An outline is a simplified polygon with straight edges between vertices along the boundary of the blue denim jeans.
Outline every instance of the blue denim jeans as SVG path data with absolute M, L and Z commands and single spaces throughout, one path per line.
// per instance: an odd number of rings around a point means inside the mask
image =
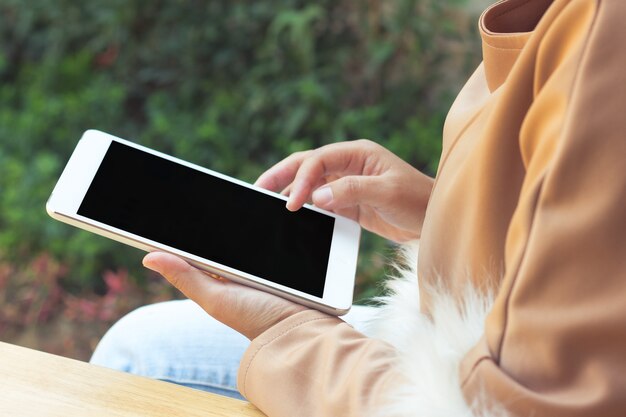
M 181 300 L 160 303 L 142 307 L 130 313 L 117 322 L 104 336 L 98 345 L 91 359 L 91 363 L 118 370 L 178 384 L 235 398 L 243 399 L 236 387 L 237 372 L 240 360 L 249 343 L 245 337 L 214 319 L 203 311 L 197 304 L 189 300 Z M 363 328 L 368 319 L 372 317 L 375 309 L 371 307 L 353 306 L 350 312 L 342 318 L 357 329 Z

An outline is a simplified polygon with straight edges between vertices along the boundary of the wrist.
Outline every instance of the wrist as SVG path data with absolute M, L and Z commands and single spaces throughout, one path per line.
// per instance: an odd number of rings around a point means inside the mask
M 279 307 L 270 309 L 274 311 L 267 311 L 260 314 L 260 321 L 257 321 L 261 324 L 247 330 L 244 334 L 249 340 L 253 340 L 263 333 L 279 324 L 280 323 L 301 312 L 310 309 L 301 305 L 295 303 L 285 307 Z

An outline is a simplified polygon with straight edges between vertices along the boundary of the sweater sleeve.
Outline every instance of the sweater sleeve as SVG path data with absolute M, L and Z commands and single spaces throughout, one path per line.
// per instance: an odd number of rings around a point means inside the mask
M 314 310 L 305 310 L 279 323 L 254 339 L 241 361 L 238 379 L 238 387 L 241 393 L 270 417 L 289 416 L 364 416 L 371 404 L 377 402 L 377 396 L 384 388 L 386 381 L 393 377 L 391 364 L 394 356 L 394 349 L 383 341 L 368 338 L 340 319 Z
M 461 368 L 465 398 L 471 403 L 484 395 L 492 402 L 504 405 L 515 415 L 543 417 L 623 416 L 626 409 L 626 359 L 626 200 L 626 24 L 626 2 L 615 0 L 575 0 L 555 2 L 562 10 L 549 28 L 538 26 L 545 34 L 531 56 L 522 59 L 535 59 L 533 79 L 534 97 L 518 138 L 527 173 L 518 204 L 507 233 L 505 276 L 494 308 L 487 319 L 485 337 L 466 357 Z

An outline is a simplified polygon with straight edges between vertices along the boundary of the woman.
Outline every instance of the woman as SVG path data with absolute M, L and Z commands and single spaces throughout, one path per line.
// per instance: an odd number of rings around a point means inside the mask
M 297 210 L 309 197 L 319 206 L 357 219 L 362 226 L 399 243 L 420 238 L 418 296 L 416 272 L 407 271 L 390 285 L 395 291 L 384 308 L 359 314 L 376 317 L 369 337 L 339 319 L 236 284 L 210 279 L 174 256 L 158 253 L 147 255 L 143 264 L 159 272 L 215 318 L 249 338 L 238 373 L 239 391 L 269 416 L 421 416 L 425 415 L 622 416 L 626 407 L 626 175 L 623 161 L 626 156 L 626 34 L 626 3 L 619 0 L 504 0 L 487 9 L 480 18 L 484 60 L 460 93 L 450 111 L 443 131 L 443 152 L 435 183 L 379 146 L 365 140 L 338 144 L 291 156 L 262 175 L 256 184 L 275 190 L 288 189 L 290 210 Z M 151 346 L 163 345 L 165 337 L 147 331 L 155 345 L 146 344 L 138 327 L 166 309 L 175 329 L 187 327 L 182 307 L 159 306 L 133 312 L 104 337 L 93 362 L 116 366 L 114 358 L 149 358 Z M 191 339 L 211 339 L 216 327 L 207 321 L 197 327 L 205 334 L 189 336 L 167 347 L 189 346 Z M 137 334 L 136 343 L 126 343 L 123 335 Z

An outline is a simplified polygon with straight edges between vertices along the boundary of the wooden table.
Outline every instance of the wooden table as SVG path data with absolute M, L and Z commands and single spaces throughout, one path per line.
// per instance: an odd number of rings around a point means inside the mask
M 111 370 L 86 363 L 37 351 L 0 342 L 0 417 L 33 417 L 52 416 L 67 417 L 106 416 L 111 417 L 150 416 L 161 417 L 184 416 L 188 417 L 197 416 L 207 417 L 228 416 L 264 417 L 262 413 L 249 403 L 172 384 Z

